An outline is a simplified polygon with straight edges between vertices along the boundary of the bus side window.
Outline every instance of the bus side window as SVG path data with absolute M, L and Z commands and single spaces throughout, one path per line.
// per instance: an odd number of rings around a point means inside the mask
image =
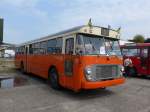
M 62 48 L 63 40 L 60 36 L 60 38 L 57 38 L 56 49 L 56 53 L 62 53 Z
M 137 56 L 140 56 L 140 49 L 138 47 L 137 52 Z
M 31 43 L 29 46 L 29 54 L 33 54 L 33 48 Z
M 70 39 L 66 39 L 66 43 L 65 52 L 67 54 L 73 54 L 74 48 L 74 38 L 68 38 Z
M 40 50 L 39 52 L 40 44 L 41 43 L 35 43 L 33 46 L 33 54 L 39 54 Z
M 141 52 L 141 56 L 146 58 L 147 56 L 148 58 L 148 49 L 141 49 L 142 51 Z
M 15 53 L 18 54 L 18 48 L 16 46 L 15 51 Z
M 43 41 L 45 42 L 41 42 L 40 49 L 40 54 L 46 54 L 47 48 L 47 41 Z
M 47 46 L 47 53 L 56 53 L 56 39 L 52 39 L 48 41 Z

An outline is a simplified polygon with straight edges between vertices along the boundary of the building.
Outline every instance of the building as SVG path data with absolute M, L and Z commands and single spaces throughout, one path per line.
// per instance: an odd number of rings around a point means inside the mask
M 15 49 L 16 45 L 7 43 L 4 43 L 0 45 L 0 57 L 14 57 L 15 55 Z
M 4 23 L 4 19 L 0 18 L 0 57 L 13 57 L 15 54 L 15 45 L 14 44 L 4 43 L 3 40 L 3 31 Z

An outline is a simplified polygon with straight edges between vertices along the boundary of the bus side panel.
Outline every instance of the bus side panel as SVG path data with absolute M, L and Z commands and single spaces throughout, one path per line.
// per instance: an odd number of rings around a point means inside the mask
M 82 85 L 82 83 L 88 83 L 90 82 L 86 80 L 84 72 L 84 68 L 87 66 L 95 64 L 113 64 L 122 65 L 122 60 L 112 56 L 111 58 L 110 56 L 108 60 L 108 57 L 104 56 L 103 57 L 101 56 L 102 57 L 92 56 L 75 56 L 73 57 L 74 59 L 74 67 L 73 71 L 74 70 L 73 74 L 72 79 L 73 84 L 70 89 L 72 89 L 76 91 L 77 91 L 83 88 Z M 105 84 L 100 84 L 105 82 L 101 81 L 103 82 L 99 81 L 97 82 L 95 82 L 95 83 L 99 83 L 99 85 L 101 85 L 105 86 Z M 111 85 L 112 82 L 111 81 L 107 81 L 106 85 Z M 114 85 L 120 84 L 123 82 L 119 82 L 118 84 L 117 80 L 114 84 Z M 68 88 L 69 86 L 69 82 L 66 82 L 67 86 Z M 86 87 L 89 88 L 91 87 Z M 114 80 L 115 82 L 115 79 Z M 94 84 L 94 81 L 93 83 Z
M 15 57 L 15 64 L 16 68 L 20 68 L 19 69 L 21 68 L 21 63 L 22 63 L 24 67 L 25 65 L 25 55 L 21 54 L 18 55 L 18 53 Z
M 90 89 L 99 88 L 97 87 L 101 88 L 111 86 L 120 84 L 124 83 L 124 78 L 122 77 L 121 76 L 119 80 L 120 80 L 122 81 L 118 81 L 118 78 L 112 80 L 100 81 L 93 82 L 87 81 L 87 79 L 85 77 L 84 71 L 83 71 L 85 67 L 91 65 L 96 64 L 101 65 L 105 65 L 109 64 L 107 65 L 113 64 L 111 65 L 115 64 L 118 65 L 122 65 L 122 60 L 116 57 L 117 56 L 112 56 L 108 58 L 107 56 L 96 56 L 98 57 L 94 56 L 84 56 L 80 59 L 83 61 L 82 64 L 82 74 L 81 72 L 82 76 L 82 85 L 83 83 L 82 87 L 83 86 L 82 88 L 88 88 Z M 92 84 L 89 84 L 90 83 Z M 85 86 L 86 85 L 88 86 Z
M 16 68 L 20 68 L 20 56 L 16 54 L 15 57 L 15 64 Z
M 81 85 L 83 77 L 84 77 L 83 71 L 83 67 L 82 62 L 80 59 L 80 56 L 76 56 L 72 57 L 74 58 L 74 63 L 73 61 L 74 64 L 73 71 L 74 69 L 73 74 L 73 81 L 72 79 L 73 83 L 72 87 L 74 91 L 77 91 L 81 89 L 82 87 L 81 86 L 83 85 Z
M 59 75 L 59 77 L 61 85 L 65 85 L 64 82 L 65 84 L 64 78 L 64 74 L 63 76 L 64 69 L 62 68 L 64 68 L 63 64 L 64 66 L 63 59 L 63 55 L 47 54 L 49 55 L 32 55 L 28 56 L 28 70 L 29 72 L 39 76 L 47 79 L 48 77 L 48 72 L 50 68 L 50 67 L 55 66 Z

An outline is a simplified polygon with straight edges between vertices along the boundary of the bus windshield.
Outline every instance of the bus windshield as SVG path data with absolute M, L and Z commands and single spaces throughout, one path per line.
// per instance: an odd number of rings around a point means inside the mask
M 121 53 L 118 40 L 114 39 L 104 38 L 106 37 L 93 36 L 85 35 L 79 34 L 81 35 L 78 35 L 77 39 L 77 43 L 76 52 L 80 54 L 91 55 L 102 55 L 100 54 L 105 55 L 119 55 L 120 57 Z
M 105 38 L 105 43 L 107 54 L 112 55 L 117 55 L 121 56 L 121 52 L 119 44 L 119 41 L 118 40 L 106 39 Z
M 140 50 L 136 48 L 123 48 L 122 51 L 123 55 L 128 56 L 136 56 L 140 55 Z

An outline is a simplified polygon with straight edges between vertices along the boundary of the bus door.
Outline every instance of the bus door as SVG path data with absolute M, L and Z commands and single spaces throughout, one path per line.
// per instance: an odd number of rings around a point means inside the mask
M 74 37 L 66 37 L 65 40 L 65 48 L 64 63 L 64 69 L 65 81 L 65 85 L 70 88 L 73 88 L 73 81 L 74 83 L 73 79 L 74 73 L 73 75 L 74 61 L 74 57 L 73 59 L 74 55 L 73 57 L 74 51 L 74 46 L 75 48 L 74 41 Z
M 26 73 L 27 71 L 27 63 L 28 65 L 27 61 L 28 59 L 29 47 L 27 46 L 25 46 L 25 56 L 24 60 L 25 58 L 24 63 L 24 69 Z
M 148 73 L 148 66 L 149 68 L 148 64 L 149 66 L 148 57 L 148 48 L 141 48 L 141 72 L 140 70 L 141 74 L 143 74 L 147 75 Z

